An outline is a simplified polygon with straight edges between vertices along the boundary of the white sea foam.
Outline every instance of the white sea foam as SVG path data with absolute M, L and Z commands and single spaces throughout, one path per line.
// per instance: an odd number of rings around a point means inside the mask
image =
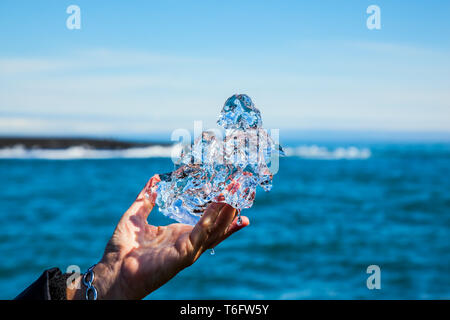
M 294 148 L 290 148 L 288 147 L 284 149 L 286 156 L 294 156 L 307 159 L 334 160 L 342 160 L 340 159 L 352 160 L 357 159 L 355 160 L 367 159 L 371 157 L 371 153 L 370 149 L 366 148 L 359 148 L 351 146 L 349 147 L 338 147 L 332 150 L 325 147 L 321 147 L 316 145 L 305 145 Z
M 180 145 L 166 146 L 153 146 L 123 149 L 119 150 L 108 150 L 94 149 L 82 146 L 75 146 L 64 149 L 27 149 L 20 145 L 17 146 L 0 149 L 0 159 L 37 159 L 60 160 L 95 159 L 135 158 L 170 158 L 172 154 L 179 154 Z M 287 157 L 298 157 L 306 159 L 336 160 L 345 159 L 349 160 L 356 159 L 367 159 L 371 157 L 371 152 L 368 148 L 346 147 L 339 147 L 332 149 L 315 145 L 305 145 L 293 148 L 289 147 L 283 148 Z
M 0 159 L 37 159 L 60 160 L 91 159 L 102 159 L 125 158 L 140 158 L 171 157 L 172 150 L 180 147 L 178 145 L 170 146 L 155 146 L 132 148 L 117 150 L 110 150 L 94 149 L 81 146 L 75 146 L 64 149 L 26 149 L 22 146 L 18 145 L 13 147 L 0 149 Z

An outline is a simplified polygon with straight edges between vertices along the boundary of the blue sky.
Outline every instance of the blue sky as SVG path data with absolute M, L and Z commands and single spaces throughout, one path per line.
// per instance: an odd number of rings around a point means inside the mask
M 0 134 L 143 135 L 172 131 L 177 128 L 192 129 L 194 120 L 203 120 L 205 128 L 214 126 L 220 109 L 227 97 L 235 93 L 248 93 L 261 110 L 265 127 L 289 130 L 318 130 L 450 132 L 450 3 L 443 1 L 133 1 L 2 1 L 0 8 Z M 381 30 L 368 30 L 366 26 L 366 8 L 373 3 L 381 8 Z M 72 3 L 81 8 L 81 30 L 66 29 L 67 8 Z

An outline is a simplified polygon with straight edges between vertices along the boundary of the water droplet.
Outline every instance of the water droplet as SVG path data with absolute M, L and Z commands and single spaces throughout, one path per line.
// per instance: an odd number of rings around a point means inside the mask
M 215 255 L 215 251 L 213 247 L 210 251 L 210 255 Z
M 150 196 L 146 191 L 145 196 L 145 198 L 148 199 L 150 198 Z
M 240 214 L 240 210 L 238 210 L 237 216 L 238 214 L 237 225 L 240 226 L 242 225 L 242 219 Z

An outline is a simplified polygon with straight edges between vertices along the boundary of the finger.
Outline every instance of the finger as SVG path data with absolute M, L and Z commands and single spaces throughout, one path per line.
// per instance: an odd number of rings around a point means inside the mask
M 224 203 L 225 199 L 224 195 L 222 194 L 218 195 L 215 199 L 215 202 L 222 203 Z
M 245 216 L 241 216 L 241 224 L 238 224 L 238 217 L 235 217 L 233 221 L 228 227 L 224 234 L 214 243 L 208 248 L 213 248 L 215 247 L 234 233 L 244 228 L 250 224 L 249 218 Z
M 214 237 L 219 237 L 223 235 L 226 231 L 232 222 L 236 214 L 236 209 L 231 206 L 227 204 L 225 206 L 220 213 L 215 222 L 213 233 Z
M 144 199 L 150 201 L 154 206 L 154 203 L 156 199 L 156 187 L 157 183 L 161 181 L 161 180 L 158 174 L 157 174 L 150 178 L 149 180 L 143 189 L 139 194 L 136 200 L 140 199 Z
M 237 210 L 227 204 L 224 208 L 220 213 L 217 219 L 210 237 L 209 237 L 205 246 L 206 248 L 210 248 L 214 247 L 218 244 L 223 240 L 224 236 L 235 218 Z
M 195 226 L 190 235 L 190 240 L 194 248 L 194 249 L 198 249 L 208 238 L 212 232 L 215 221 L 220 212 L 225 206 L 227 204 L 220 203 L 216 203 L 212 202 L 207 208 L 202 217 Z
M 156 192 L 157 184 L 160 180 L 159 175 L 154 175 L 147 183 L 139 194 L 134 202 L 126 212 L 123 217 L 129 217 L 135 215 L 147 219 L 148 215 L 152 210 L 154 206 L 157 194 Z

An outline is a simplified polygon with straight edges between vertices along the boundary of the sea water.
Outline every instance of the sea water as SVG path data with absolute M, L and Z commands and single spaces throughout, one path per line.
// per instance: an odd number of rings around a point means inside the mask
M 216 248 L 219 253 L 212 257 L 208 253 L 148 297 L 155 299 L 406 299 L 450 298 L 450 144 L 343 141 L 339 142 L 292 140 L 287 143 L 280 132 L 287 156 L 280 158 L 280 171 L 274 176 L 272 192 L 259 192 L 252 207 L 247 210 L 251 225 L 233 235 Z M 173 167 L 169 152 L 143 149 L 132 156 L 130 152 L 101 154 L 102 159 L 93 159 L 95 149 L 83 159 L 83 153 L 61 150 L 56 161 L 53 153 L 42 150 L 27 154 L 12 154 L 7 150 L 0 154 L 0 222 L 0 298 L 11 299 L 38 278 L 46 268 L 59 267 L 64 272 L 70 265 L 78 265 L 82 272 L 101 259 L 106 244 L 119 220 L 148 180 L 147 174 L 172 171 Z M 381 272 L 381 290 L 369 290 L 366 285 L 368 265 L 379 265 Z M 154 211 L 147 220 L 154 225 L 169 225 L 173 220 Z

